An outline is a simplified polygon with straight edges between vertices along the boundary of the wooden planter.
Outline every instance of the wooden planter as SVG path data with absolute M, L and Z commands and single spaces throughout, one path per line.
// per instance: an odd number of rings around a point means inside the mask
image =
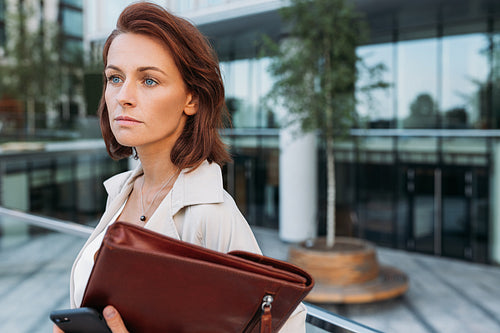
M 398 296 L 404 293 L 408 288 L 408 278 L 404 273 L 394 268 L 379 265 L 376 254 L 375 247 L 370 243 L 363 240 L 347 237 L 336 237 L 334 248 L 326 248 L 325 238 L 318 238 L 311 244 L 305 242 L 290 248 L 289 261 L 309 272 L 315 280 L 315 286 L 305 301 L 320 303 L 362 303 L 378 301 Z

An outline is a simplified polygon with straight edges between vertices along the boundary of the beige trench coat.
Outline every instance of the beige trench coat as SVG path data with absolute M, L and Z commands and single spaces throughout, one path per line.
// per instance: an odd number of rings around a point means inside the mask
M 222 174 L 219 166 L 215 163 L 209 164 L 206 160 L 196 169 L 188 173 L 183 169 L 171 190 L 169 216 L 164 216 L 166 222 L 162 230 L 154 230 L 168 236 L 221 252 L 228 252 L 234 250 L 242 250 L 261 254 L 260 249 L 248 224 L 236 205 L 233 199 L 223 188 Z M 88 244 L 104 231 L 127 199 L 132 190 L 135 179 L 143 174 L 141 165 L 134 170 L 119 174 L 107 180 L 104 184 L 108 194 L 106 209 L 100 221 L 80 252 L 74 262 L 70 280 L 70 289 L 71 307 L 76 307 L 74 293 L 75 266 Z M 301 303 L 280 331 L 281 332 L 299 333 L 305 332 L 306 309 Z

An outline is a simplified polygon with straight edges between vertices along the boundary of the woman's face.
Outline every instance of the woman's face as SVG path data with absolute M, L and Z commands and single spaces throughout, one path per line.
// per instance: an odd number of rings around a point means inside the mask
M 124 146 L 135 147 L 139 150 L 147 148 L 170 150 L 181 133 L 188 115 L 193 115 L 197 110 L 197 104 L 192 95 L 186 89 L 183 79 L 170 54 L 169 50 L 157 40 L 144 35 L 125 33 L 117 36 L 110 45 L 105 72 L 107 83 L 105 97 L 111 129 L 118 142 Z

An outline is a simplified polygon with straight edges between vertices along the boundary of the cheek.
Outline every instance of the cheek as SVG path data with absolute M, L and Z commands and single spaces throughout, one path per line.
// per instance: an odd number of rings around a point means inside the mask
M 108 108 L 108 112 L 109 111 L 112 99 L 112 94 L 111 89 L 106 89 L 104 96 L 105 102 Z

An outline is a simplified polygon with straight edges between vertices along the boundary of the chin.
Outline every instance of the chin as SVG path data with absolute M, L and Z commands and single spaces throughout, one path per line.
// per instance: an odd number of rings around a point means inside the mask
M 117 137 L 115 136 L 116 139 L 119 144 L 126 147 L 135 147 L 140 144 L 136 138 L 135 140 L 130 138 Z

